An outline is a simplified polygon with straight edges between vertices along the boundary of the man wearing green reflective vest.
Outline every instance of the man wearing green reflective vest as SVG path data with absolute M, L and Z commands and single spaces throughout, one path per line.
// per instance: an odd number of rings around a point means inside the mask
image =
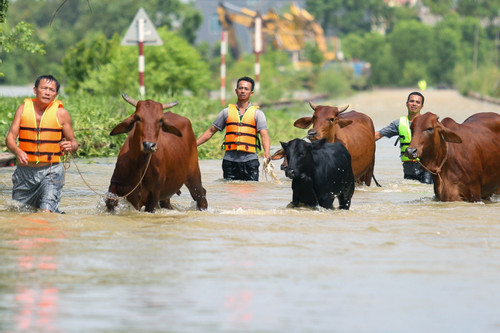
M 412 160 L 405 156 L 405 151 L 411 141 L 411 132 L 410 128 L 411 122 L 420 112 L 424 104 L 424 96 L 419 92 L 411 92 L 408 96 L 406 104 L 408 114 L 395 120 L 387 126 L 376 132 L 375 133 L 375 139 L 378 140 L 383 137 L 387 137 L 390 138 L 397 135 L 400 145 L 400 156 L 403 163 L 404 178 L 417 180 L 423 183 L 432 184 L 432 175 L 427 171 L 423 170 L 418 160 Z

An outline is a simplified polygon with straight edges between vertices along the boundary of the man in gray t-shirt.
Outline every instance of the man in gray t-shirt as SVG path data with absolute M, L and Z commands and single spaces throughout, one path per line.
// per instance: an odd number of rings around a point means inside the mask
M 410 125 L 412 120 L 419 115 L 424 103 L 424 96 L 418 92 L 413 92 L 408 95 L 406 106 L 408 111 L 407 115 L 395 120 L 385 127 L 375 133 L 375 139 L 378 140 L 383 137 L 390 138 L 394 136 L 399 136 L 401 152 L 400 156 L 403 163 L 404 178 L 417 180 L 423 183 L 429 184 L 433 184 L 432 175 L 427 171 L 423 170 L 419 162 L 414 160 L 411 160 L 404 155 L 404 151 L 409 144 L 411 139 Z M 400 124 L 403 120 L 404 124 Z
M 250 103 L 249 99 L 253 94 L 254 84 L 254 80 L 248 77 L 243 77 L 237 80 L 237 86 L 235 90 L 238 100 L 236 104 L 231 104 L 220 112 L 212 124 L 197 140 L 198 146 L 206 142 L 217 132 L 226 129 L 226 136 L 223 144 L 226 150 L 222 163 L 222 166 L 224 179 L 233 180 L 249 180 L 258 181 L 259 175 L 259 162 L 257 152 L 260 147 L 259 133 L 262 140 L 262 147 L 264 150 L 263 158 L 270 159 L 270 141 L 265 114 Z

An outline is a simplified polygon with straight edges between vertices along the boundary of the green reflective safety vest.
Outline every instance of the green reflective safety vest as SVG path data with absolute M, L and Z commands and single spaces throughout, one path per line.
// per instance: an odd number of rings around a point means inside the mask
M 413 161 L 417 161 L 420 159 L 412 159 L 408 158 L 405 154 L 406 149 L 409 145 L 411 141 L 412 137 L 411 133 L 410 124 L 408 117 L 409 116 L 402 116 L 404 117 L 400 117 L 398 129 L 400 142 L 401 156 L 401 160 L 402 162 Z

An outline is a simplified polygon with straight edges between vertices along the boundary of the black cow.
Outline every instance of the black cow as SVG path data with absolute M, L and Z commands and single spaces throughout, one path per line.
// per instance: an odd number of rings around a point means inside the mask
M 352 196 L 354 192 L 355 185 L 351 162 L 351 157 L 344 145 L 338 142 L 334 143 L 325 142 L 325 139 L 315 141 L 311 143 L 305 141 L 301 139 L 294 139 L 287 143 L 281 142 L 288 164 L 285 172 L 287 177 L 292 178 L 292 186 L 293 196 L 291 204 L 294 208 L 301 204 L 314 207 L 319 206 L 329 209 L 333 209 L 333 201 L 336 196 L 339 202 L 339 208 L 348 210 L 350 206 Z

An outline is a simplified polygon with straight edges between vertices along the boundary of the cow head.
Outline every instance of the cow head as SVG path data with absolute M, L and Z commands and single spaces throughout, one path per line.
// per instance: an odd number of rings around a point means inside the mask
M 288 178 L 299 178 L 303 179 L 313 177 L 314 162 L 312 156 L 312 149 L 318 149 L 325 143 L 325 139 L 320 140 L 312 143 L 309 143 L 301 139 L 295 139 L 286 143 L 281 141 L 281 145 L 284 151 L 285 157 L 288 162 L 285 173 Z
M 334 142 L 337 124 L 341 129 L 342 128 L 352 123 L 352 120 L 347 120 L 339 118 L 339 114 L 345 111 L 350 105 L 346 105 L 341 107 L 336 107 L 319 105 L 309 102 L 310 107 L 314 110 L 313 117 L 305 117 L 298 119 L 294 122 L 294 126 L 299 128 L 306 129 L 312 125 L 313 127 L 308 132 L 308 138 L 312 141 L 319 140 L 325 138 L 329 142 Z
M 121 94 L 125 101 L 136 107 L 136 111 L 130 116 L 125 119 L 114 128 L 110 133 L 111 136 L 129 132 L 134 128 L 134 137 L 140 145 L 140 149 L 145 153 L 151 153 L 156 151 L 158 138 L 160 130 L 179 136 L 183 136 L 177 127 L 167 120 L 163 111 L 172 107 L 178 104 L 178 102 L 164 103 L 164 104 L 150 100 L 142 101 L 137 101 L 125 94 Z
M 408 147 L 405 152 L 405 155 L 413 159 L 419 158 L 422 160 L 433 159 L 433 157 L 438 156 L 446 144 L 446 142 L 457 143 L 461 143 L 462 140 L 458 134 L 442 125 L 437 115 L 428 112 L 414 118 L 411 125 L 412 139 Z

